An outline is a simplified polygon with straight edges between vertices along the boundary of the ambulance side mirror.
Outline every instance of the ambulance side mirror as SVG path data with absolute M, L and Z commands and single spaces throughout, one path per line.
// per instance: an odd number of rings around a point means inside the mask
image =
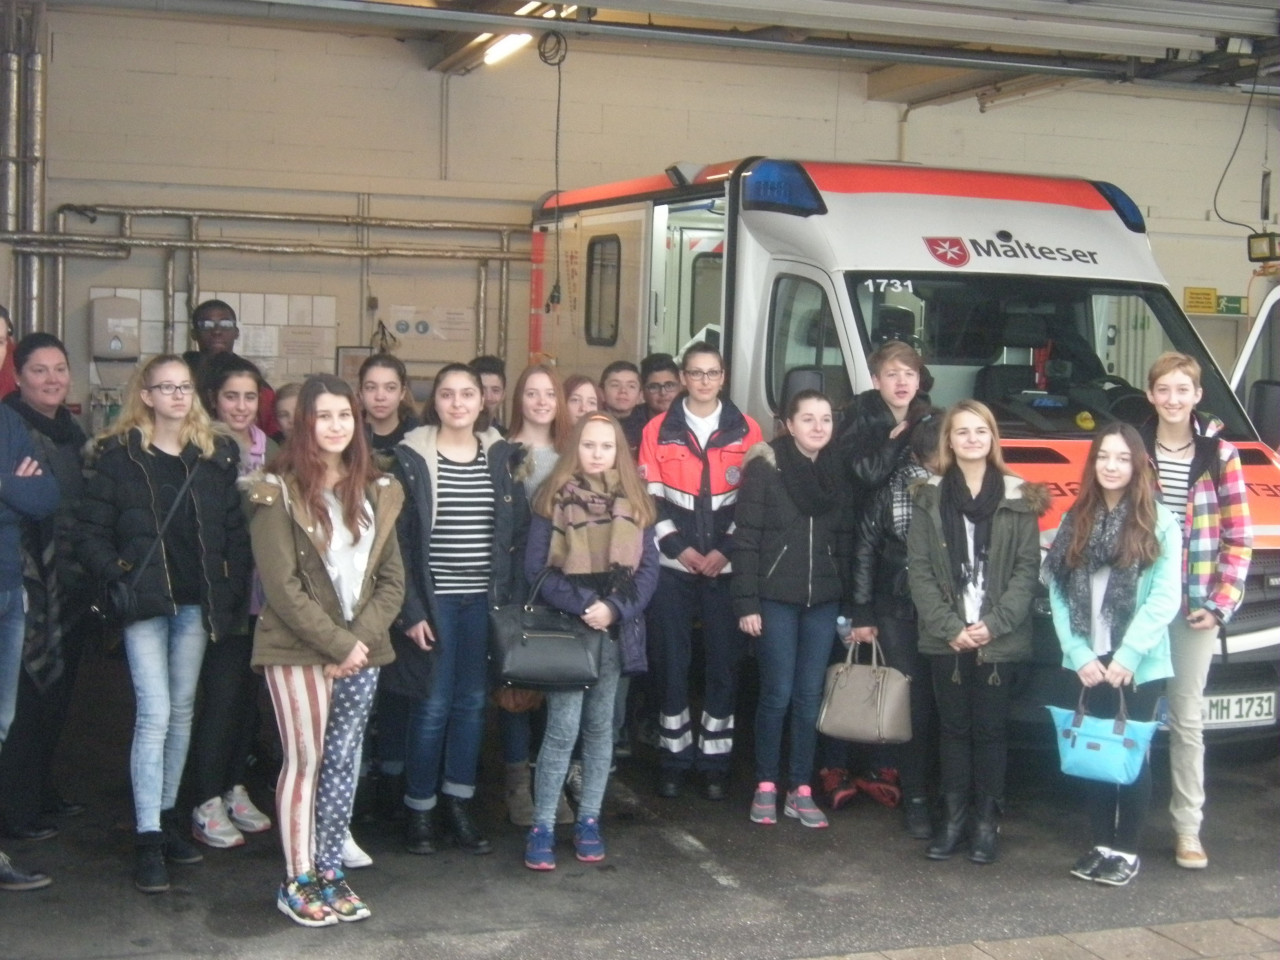
M 1274 450 L 1280 450 L 1280 381 L 1272 380 L 1258 380 L 1250 386 L 1247 412 L 1261 439 Z

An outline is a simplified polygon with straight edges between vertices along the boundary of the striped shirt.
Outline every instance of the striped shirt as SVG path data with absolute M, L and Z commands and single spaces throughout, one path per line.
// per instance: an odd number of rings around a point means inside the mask
M 491 554 L 494 537 L 495 493 L 484 452 L 480 450 L 470 464 L 453 461 L 440 454 L 436 455 L 438 470 L 436 516 L 429 543 L 429 569 L 436 594 L 466 594 L 487 592 L 491 570 Z
M 1183 517 L 1186 511 L 1190 481 L 1191 460 L 1168 458 L 1157 455 L 1157 465 L 1162 502 L 1178 517 Z

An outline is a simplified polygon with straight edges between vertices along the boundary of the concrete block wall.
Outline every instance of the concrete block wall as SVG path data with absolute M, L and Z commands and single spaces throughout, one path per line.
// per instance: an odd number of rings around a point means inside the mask
M 424 66 L 429 50 L 421 41 L 253 24 L 231 25 L 177 17 L 57 10 L 49 13 L 49 203 L 128 203 L 527 223 L 531 201 L 553 186 L 556 73 L 529 48 L 499 64 L 446 80 Z M 1173 286 L 1214 286 L 1224 293 L 1246 293 L 1250 275 L 1241 228 L 1218 225 L 1206 211 L 1239 129 L 1245 105 L 1165 99 L 1100 87 L 1071 87 L 979 109 L 974 100 L 902 113 L 899 106 L 867 100 L 864 68 L 845 62 L 602 44 L 571 39 L 563 73 L 560 184 L 567 187 L 655 173 L 674 161 L 716 161 L 755 153 L 842 160 L 894 160 L 962 167 L 1073 174 L 1112 181 L 1126 188 L 1148 214 L 1155 250 Z M 378 320 L 475 309 L 475 264 L 376 260 L 365 276 L 354 259 L 203 254 L 200 281 L 204 289 L 332 298 L 337 344 L 366 343 L 376 317 L 364 308 L 367 295 L 379 298 Z M 85 307 L 92 287 L 157 290 L 164 274 L 161 255 L 138 250 L 126 261 L 69 261 L 67 337 L 73 353 L 86 342 Z M 1276 126 L 1276 111 L 1255 105 L 1218 204 L 1225 216 L 1256 224 L 1263 139 Z M 473 355 L 473 340 L 403 336 L 402 355 L 423 367 Z M 300 243 L 350 238 L 351 234 L 326 227 L 235 226 L 234 235 Z M 523 355 L 527 268 L 515 266 L 510 357 L 517 368 Z M 497 265 L 489 271 L 489 330 L 497 323 Z M 231 235 L 232 227 L 209 222 L 202 236 Z M 476 238 L 455 234 L 445 242 L 470 246 Z M 393 243 L 401 236 L 386 230 L 375 241 Z

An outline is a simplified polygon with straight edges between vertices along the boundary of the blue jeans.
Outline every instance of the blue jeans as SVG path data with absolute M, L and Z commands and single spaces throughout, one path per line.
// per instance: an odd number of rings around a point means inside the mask
M 488 598 L 486 593 L 444 595 L 437 596 L 436 640 L 431 691 L 427 697 L 414 701 L 409 716 L 406 747 L 406 805 L 417 811 L 434 808 L 438 789 L 453 797 L 468 798 L 474 795 L 478 759 L 482 741 L 487 677 Z
M 599 817 L 613 756 L 613 722 L 614 704 L 621 668 L 618 644 L 611 631 L 610 639 L 603 645 L 599 681 L 587 690 L 549 692 L 546 696 L 548 713 L 546 729 L 538 759 L 534 795 L 535 804 L 534 824 L 551 827 L 555 823 L 557 807 L 575 745 L 581 731 L 583 783 L 578 815 L 579 819 Z
M 760 691 L 756 714 L 756 782 L 776 781 L 780 775 L 783 728 L 790 707 L 790 736 L 788 788 L 793 789 L 809 784 L 812 777 L 817 732 L 816 725 L 838 609 L 836 601 L 809 607 L 794 604 L 761 600 L 762 634 L 755 645 L 759 671 Z
M 0 747 L 4 744 L 15 715 L 22 664 L 25 625 L 24 592 L 20 586 L 6 591 L 0 591 Z
M 200 605 L 181 605 L 175 615 L 133 622 L 124 628 L 124 638 L 136 699 L 136 719 L 131 754 L 131 772 L 137 829 L 140 833 L 160 830 L 160 813 L 175 806 L 190 743 L 195 698 L 207 639 Z

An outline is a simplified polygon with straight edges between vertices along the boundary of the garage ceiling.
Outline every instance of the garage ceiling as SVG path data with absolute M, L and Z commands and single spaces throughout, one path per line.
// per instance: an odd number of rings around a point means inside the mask
M 912 106 L 976 97 L 982 102 L 1088 80 L 1131 85 L 1153 95 L 1256 93 L 1269 98 L 1280 96 L 1280 11 L 1275 0 L 991 0 L 979 3 L 944 0 L 614 0 L 601 7 L 505 0 L 48 0 L 51 8 L 98 7 L 213 18 L 349 26 L 354 24 L 434 41 L 441 52 L 431 66 L 445 73 L 465 73 L 482 65 L 485 53 L 506 34 L 527 33 L 535 36 L 553 27 L 567 36 L 608 43 L 685 46 L 695 55 L 717 50 L 839 58 L 867 73 L 869 98 Z

